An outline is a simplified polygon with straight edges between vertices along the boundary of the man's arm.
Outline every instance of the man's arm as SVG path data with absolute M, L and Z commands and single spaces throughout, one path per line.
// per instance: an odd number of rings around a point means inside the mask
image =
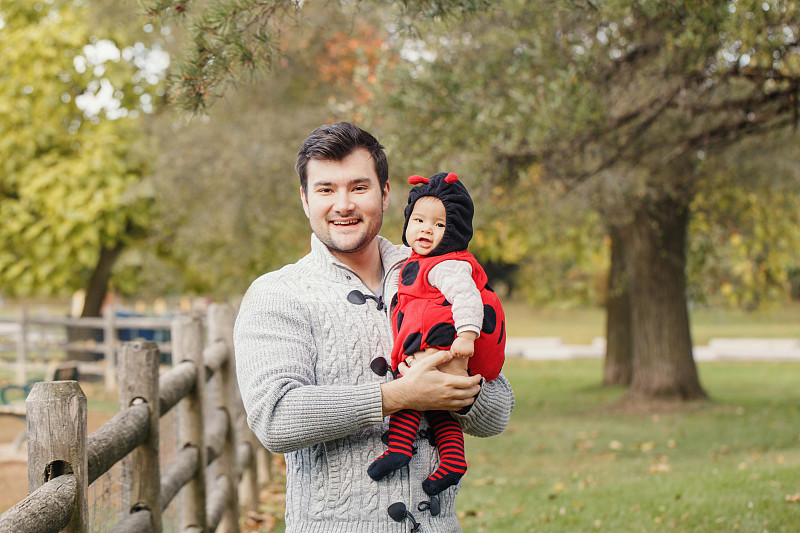
M 455 418 L 459 421 L 464 431 L 472 436 L 483 437 L 490 437 L 501 433 L 508 425 L 515 401 L 513 391 L 510 384 L 504 375 L 501 373 L 496 379 L 483 383 L 480 393 L 467 413 L 462 415 L 454 413 Z
M 381 384 L 383 414 L 388 415 L 403 409 L 412 409 L 421 411 L 436 410 L 459 410 L 472 404 L 480 389 L 481 376 L 457 376 L 439 371 L 436 367 L 451 360 L 453 355 L 446 351 L 441 351 L 420 359 L 411 367 L 401 362 L 399 369 L 403 377 Z
M 380 382 L 376 381 L 355 385 L 317 385 L 315 371 L 317 352 L 311 334 L 311 324 L 306 307 L 296 298 L 283 292 L 275 293 L 275 280 L 270 283 L 255 283 L 248 291 L 242 303 L 234 331 L 234 341 L 237 375 L 249 425 L 267 449 L 279 453 L 285 453 L 349 435 L 383 421 Z
M 381 388 L 385 415 L 406 408 L 420 410 L 451 410 L 466 433 L 479 437 L 490 437 L 501 433 L 508 425 L 515 401 L 511 386 L 502 373 L 494 380 L 481 382 L 483 378 L 479 375 L 466 377 L 441 372 L 436 367 L 451 360 L 453 356 L 447 351 L 441 351 L 417 359 L 411 367 L 402 362 L 399 367 L 402 378 L 383 384 Z M 456 412 L 466 407 L 470 408 L 464 415 Z

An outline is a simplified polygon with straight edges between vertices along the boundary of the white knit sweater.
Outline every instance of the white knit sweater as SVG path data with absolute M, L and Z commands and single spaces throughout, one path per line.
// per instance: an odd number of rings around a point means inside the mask
M 249 425 L 268 450 L 286 454 L 287 473 L 286 532 L 299 532 L 407 532 L 411 521 L 395 522 L 386 511 L 391 503 L 404 502 L 425 533 L 461 531 L 454 508 L 457 486 L 439 494 L 441 513 L 433 518 L 429 511 L 418 511 L 417 503 L 431 499 L 421 489 L 421 482 L 436 469 L 437 453 L 425 439 L 416 440 L 417 451 L 410 464 L 377 483 L 366 475 L 367 466 L 386 449 L 380 438 L 389 425 L 382 415 L 380 384 L 392 376 L 378 377 L 369 366 L 377 356 L 388 360 L 393 339 L 386 306 L 379 310 L 371 299 L 358 306 L 346 299 L 351 290 L 372 294 L 356 274 L 336 260 L 318 239 L 312 235 L 311 252 L 296 263 L 257 278 L 243 299 L 234 332 L 236 369 Z M 467 434 L 486 437 L 501 433 L 508 423 L 514 400 L 510 385 L 502 374 L 495 380 L 485 384 L 470 412 L 457 416 Z M 381 254 L 385 271 L 384 296 L 389 302 L 397 289 L 399 270 L 408 254 L 379 237 Z

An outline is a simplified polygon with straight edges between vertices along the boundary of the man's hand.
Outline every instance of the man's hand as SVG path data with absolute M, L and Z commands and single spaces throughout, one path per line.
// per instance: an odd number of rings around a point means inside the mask
M 412 409 L 421 411 L 436 410 L 459 410 L 472 404 L 476 395 L 480 392 L 481 375 L 467 376 L 458 376 L 441 372 L 436 367 L 453 359 L 453 355 L 446 351 L 441 351 L 418 360 L 410 367 L 402 362 L 398 368 L 403 377 L 386 383 L 381 384 L 383 415 L 386 416 L 402 409 Z

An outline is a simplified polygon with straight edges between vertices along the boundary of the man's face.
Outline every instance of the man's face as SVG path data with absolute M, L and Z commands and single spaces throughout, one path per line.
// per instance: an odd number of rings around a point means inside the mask
M 388 183 L 381 189 L 371 156 L 366 149 L 358 149 L 340 161 L 309 160 L 307 168 L 307 193 L 301 190 L 301 196 L 304 210 L 309 219 L 312 231 L 335 255 L 361 252 L 372 242 L 382 226 L 383 213 L 387 209 L 389 201 L 388 195 L 389 187 Z

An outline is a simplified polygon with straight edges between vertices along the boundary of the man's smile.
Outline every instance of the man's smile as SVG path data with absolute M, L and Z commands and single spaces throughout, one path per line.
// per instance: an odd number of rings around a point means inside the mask
M 331 221 L 333 225 L 338 226 L 348 226 L 358 224 L 361 220 L 357 218 L 349 218 L 351 219 L 339 220 L 335 220 Z

